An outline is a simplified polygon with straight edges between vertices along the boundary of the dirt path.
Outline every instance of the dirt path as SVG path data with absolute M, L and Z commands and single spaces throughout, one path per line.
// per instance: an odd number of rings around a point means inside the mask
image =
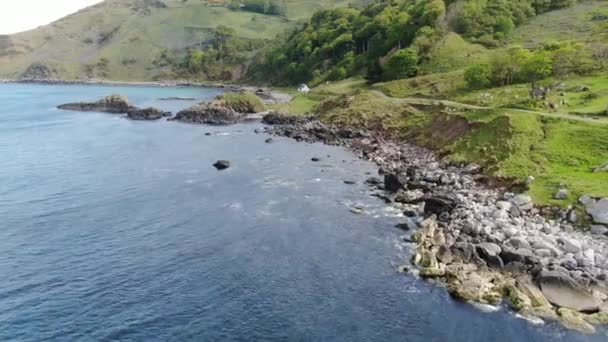
M 511 108 L 500 108 L 479 106 L 461 103 L 453 101 L 410 97 L 404 98 L 398 98 L 390 97 L 378 90 L 372 90 L 371 92 L 377 95 L 388 99 L 397 100 L 403 103 L 414 105 L 438 105 L 438 104 L 450 107 L 473 110 L 481 110 L 502 109 L 517 113 L 523 113 L 537 115 L 552 118 L 557 118 L 603 125 L 608 125 L 608 120 L 596 119 L 582 116 L 560 113 L 552 113 L 530 110 Z

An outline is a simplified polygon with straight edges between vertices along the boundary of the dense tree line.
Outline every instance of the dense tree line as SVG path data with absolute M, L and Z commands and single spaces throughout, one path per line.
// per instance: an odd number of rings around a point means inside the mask
M 300 28 L 279 38 L 271 48 L 267 49 L 251 70 L 253 75 L 275 83 L 290 84 L 309 82 L 316 84 L 326 81 L 338 80 L 354 75 L 364 73 L 370 81 L 386 80 L 414 76 L 418 69 L 418 64 L 426 61 L 433 46 L 447 30 L 454 30 L 470 40 L 489 45 L 496 45 L 515 27 L 536 14 L 572 5 L 576 0 L 378 0 L 362 8 L 343 8 L 322 10 L 315 13 L 309 21 Z

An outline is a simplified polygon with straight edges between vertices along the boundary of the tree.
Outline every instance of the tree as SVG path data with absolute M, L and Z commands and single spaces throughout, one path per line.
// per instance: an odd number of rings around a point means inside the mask
M 532 87 L 534 87 L 536 82 L 547 78 L 552 75 L 552 60 L 550 56 L 547 52 L 541 51 L 533 54 L 525 61 L 521 68 L 520 77 L 527 82 L 532 83 Z
M 464 76 L 467 83 L 471 88 L 476 89 L 480 89 L 488 87 L 491 85 L 491 81 L 492 71 L 491 66 L 487 64 L 475 64 L 470 66 L 466 70 Z
M 522 81 L 521 80 L 521 71 L 522 67 L 530 57 L 531 53 L 521 46 L 516 45 L 508 48 L 506 52 L 495 58 L 491 61 L 492 69 L 492 83 L 496 85 L 507 85 Z
M 398 51 L 391 57 L 386 65 L 385 74 L 385 78 L 390 79 L 397 79 L 410 77 L 416 75 L 418 68 L 418 64 L 419 60 L 417 52 L 413 49 L 407 48 Z

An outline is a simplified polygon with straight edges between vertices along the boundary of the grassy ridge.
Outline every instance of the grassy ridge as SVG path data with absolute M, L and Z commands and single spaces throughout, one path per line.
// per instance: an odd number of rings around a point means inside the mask
M 55 69 L 57 76 L 68 79 L 75 79 L 83 77 L 85 65 L 96 65 L 102 59 L 108 59 L 107 73 L 102 77 L 102 70 L 95 70 L 94 77 L 116 80 L 151 80 L 168 71 L 157 59 L 164 49 L 180 51 L 188 47 L 200 45 L 210 39 L 214 29 L 219 25 L 225 25 L 235 29 L 239 37 L 254 39 L 272 39 L 279 33 L 290 29 L 320 8 L 348 5 L 347 1 L 313 0 L 286 1 L 287 13 L 285 17 L 274 16 L 242 11 L 235 11 L 222 7 L 210 7 L 202 0 L 161 0 L 167 8 L 159 8 L 145 4 L 152 3 L 139 0 L 107 0 L 99 4 L 82 10 L 53 23 L 30 31 L 3 37 L 8 43 L 0 44 L 0 78 L 17 78 L 30 64 L 40 62 Z

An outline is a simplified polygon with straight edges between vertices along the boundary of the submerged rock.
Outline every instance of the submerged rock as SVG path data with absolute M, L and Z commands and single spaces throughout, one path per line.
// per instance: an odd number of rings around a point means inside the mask
M 166 112 L 159 109 L 152 107 L 144 108 L 142 109 L 133 107 L 128 111 L 127 116 L 128 118 L 134 120 L 158 120 L 164 117 L 172 116 L 170 112 Z
M 93 102 L 87 102 L 69 103 L 58 106 L 59 109 L 89 112 L 102 112 L 119 114 L 123 114 L 128 112 L 131 107 L 127 98 L 121 95 L 114 94 L 106 97 L 100 100 Z
M 231 165 L 230 161 L 224 160 L 220 160 L 213 164 L 213 165 L 216 169 L 220 170 L 224 170 L 230 167 Z

